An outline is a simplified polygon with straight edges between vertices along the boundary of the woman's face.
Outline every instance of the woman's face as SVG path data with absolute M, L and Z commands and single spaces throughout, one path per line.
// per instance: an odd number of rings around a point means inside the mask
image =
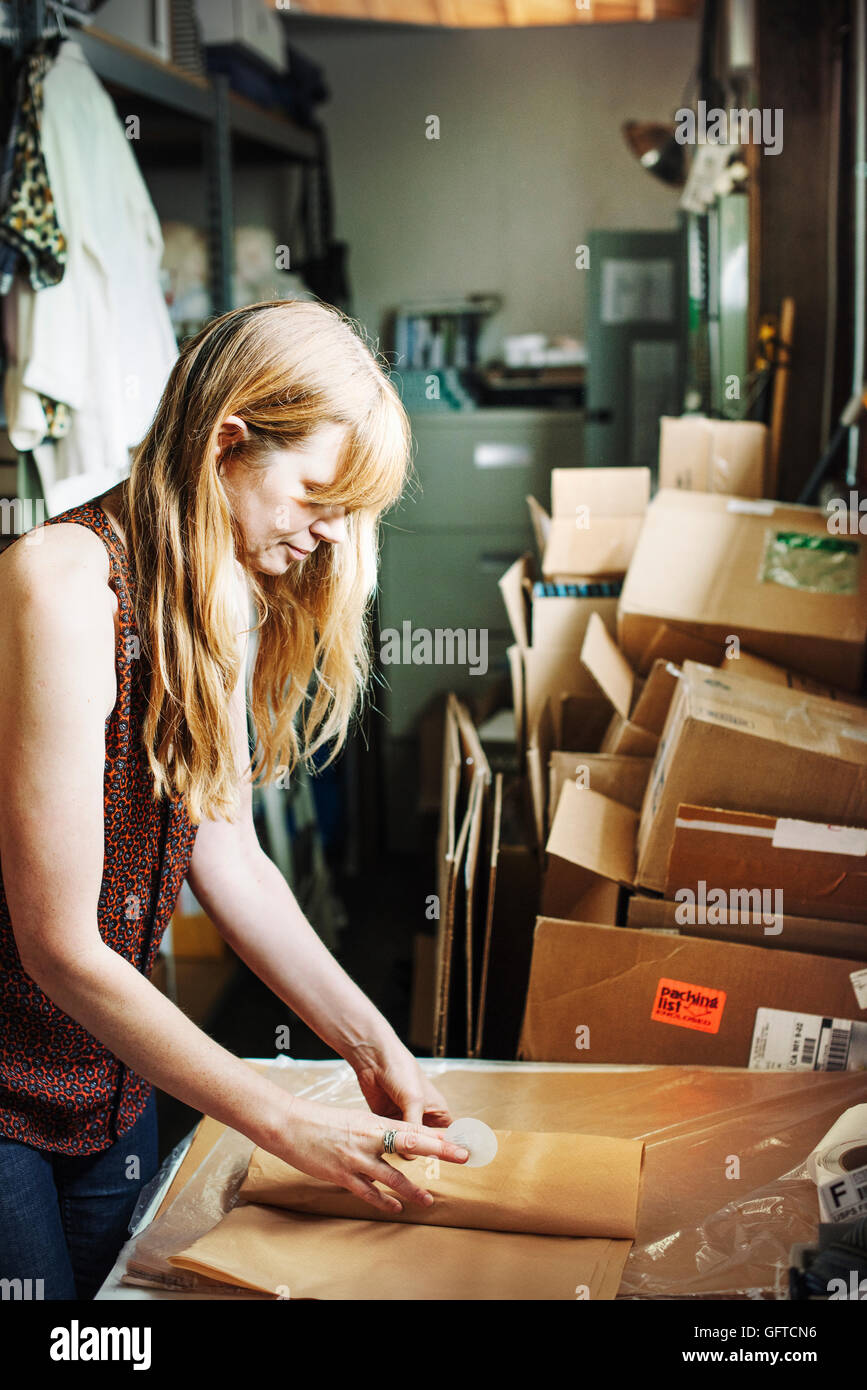
M 303 564 L 311 552 L 321 545 L 339 544 L 345 537 L 345 515 L 343 507 L 325 507 L 308 499 L 308 489 L 330 485 L 335 479 L 347 427 L 335 424 L 322 425 L 300 445 L 274 451 L 251 468 L 222 454 L 247 436 L 247 427 L 239 417 L 231 416 L 224 423 L 219 436 L 218 471 L 232 511 L 244 537 L 245 549 L 244 563 L 254 571 L 274 575 L 283 574 L 292 564 Z

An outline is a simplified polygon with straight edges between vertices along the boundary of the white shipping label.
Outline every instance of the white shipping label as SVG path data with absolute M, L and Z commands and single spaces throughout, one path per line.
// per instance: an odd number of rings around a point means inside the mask
M 862 970 L 851 972 L 850 977 L 859 1007 L 862 1009 L 867 1009 L 867 968 Z
M 781 818 L 776 821 L 772 839 L 773 846 L 779 848 L 844 854 L 863 857 L 867 854 L 867 830 L 852 827 L 822 824 L 800 820 Z
M 867 1023 L 857 1021 L 763 1008 L 758 1008 L 756 1016 L 748 1067 L 755 1070 L 815 1071 L 838 1071 L 867 1069 Z
M 867 1167 L 862 1167 L 849 1173 L 836 1175 L 824 1179 L 818 1183 L 818 1194 L 821 1215 L 826 1222 L 842 1222 L 867 1214 Z
M 776 508 L 774 501 L 736 498 L 729 498 L 726 509 L 730 513 L 768 516 L 773 515 Z

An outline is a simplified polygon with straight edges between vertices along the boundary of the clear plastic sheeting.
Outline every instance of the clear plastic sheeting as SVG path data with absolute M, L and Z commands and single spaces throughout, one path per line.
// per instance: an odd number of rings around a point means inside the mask
M 788 1262 L 792 1244 L 816 1240 L 819 1217 L 815 1187 L 807 1174 L 806 1158 L 842 1112 L 867 1098 L 867 1073 L 754 1072 L 737 1068 L 592 1066 L 446 1061 L 422 1062 L 446 1097 L 454 1115 L 473 1115 L 496 1129 L 568 1131 L 645 1140 L 646 1150 L 637 1239 L 628 1258 L 619 1294 L 621 1299 L 786 1299 Z M 184 1294 L 226 1296 L 202 1277 L 171 1267 L 167 1259 L 210 1230 L 233 1206 L 253 1148 L 252 1142 L 225 1129 L 174 1199 L 127 1247 L 127 1279 Z M 352 1070 L 344 1063 L 291 1063 L 273 1067 L 274 1081 L 309 1099 L 347 1106 L 363 1104 Z
M 785 587 L 812 593 L 851 595 L 858 594 L 859 580 L 860 546 L 858 542 L 828 535 L 822 536 L 792 531 L 780 531 L 768 530 L 760 574 L 761 581 L 775 583 Z

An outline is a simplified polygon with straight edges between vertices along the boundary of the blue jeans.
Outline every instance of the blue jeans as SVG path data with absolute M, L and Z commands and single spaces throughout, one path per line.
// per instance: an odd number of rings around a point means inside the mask
M 20 1279 L 34 1281 L 21 1292 L 8 1293 L 6 1284 L 0 1285 L 0 1297 L 43 1297 L 47 1300 L 92 1300 L 110 1271 L 128 1235 L 128 1227 L 140 1190 L 158 1170 L 156 1098 L 152 1091 L 147 1107 L 135 1125 L 110 1147 L 94 1155 L 78 1156 L 51 1153 L 0 1135 L 0 1280 Z

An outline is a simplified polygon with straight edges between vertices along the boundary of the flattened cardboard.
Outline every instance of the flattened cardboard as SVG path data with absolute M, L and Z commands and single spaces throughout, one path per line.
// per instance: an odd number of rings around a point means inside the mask
M 488 790 L 491 784 L 491 769 L 466 705 L 456 699 L 454 705 L 458 721 L 459 734 L 465 766 L 472 770 L 472 782 L 468 832 L 463 870 L 465 915 L 463 932 L 465 977 L 464 983 L 465 1053 L 472 1056 L 474 996 L 476 984 L 474 976 L 474 959 L 478 949 L 474 938 L 476 909 L 484 910 L 485 895 L 476 889 L 480 849 L 488 806 Z
M 767 426 L 757 421 L 726 421 L 697 416 L 672 417 L 664 416 L 660 418 L 659 487 L 703 492 L 722 493 L 748 498 L 764 497 Z
M 780 903 L 780 910 L 796 915 L 867 923 L 867 834 L 847 837 L 857 842 L 847 853 L 828 849 L 828 840 L 844 839 L 841 829 L 802 821 L 795 847 L 786 847 L 786 821 L 779 817 L 682 804 L 678 809 L 666 878 L 665 897 L 679 902 L 678 893 L 687 890 L 695 896 L 702 881 L 706 890 L 724 890 L 730 904 L 742 903 L 746 911 L 752 897 L 760 911 L 763 890 L 769 903 Z
M 864 925 L 784 914 L 780 922 L 771 924 L 761 915 L 721 912 L 720 923 L 682 923 L 683 903 L 633 893 L 628 902 L 626 925 L 637 929 L 648 928 L 766 948 L 806 952 L 812 954 L 851 958 L 867 955 L 867 929 Z
M 643 803 L 639 828 L 637 884 L 662 893 L 678 805 L 686 803 L 861 827 L 867 826 L 867 710 L 686 661 L 675 692 Z
M 444 1057 L 450 1016 L 453 957 L 458 923 L 463 934 L 465 919 L 465 905 L 462 891 L 466 880 L 462 871 L 474 817 L 482 779 L 464 758 L 461 751 L 460 722 L 457 699 L 450 694 L 447 701 L 445 731 L 443 816 L 440 829 L 439 891 L 440 917 L 438 922 L 436 960 L 436 989 L 434 1007 L 434 1053 Z
M 866 964 L 856 959 L 838 959 L 690 937 L 672 936 L 659 931 L 612 927 L 542 918 L 536 924 L 531 971 L 519 1053 L 523 1060 L 560 1062 L 672 1064 L 747 1067 L 757 1008 L 769 1007 L 857 1019 L 867 1018 L 858 1005 L 850 976 Z M 711 1011 L 716 1031 L 674 1024 L 652 1017 L 664 980 L 689 986 L 696 1000 L 718 1000 Z M 676 999 L 684 1007 L 702 1008 Z M 576 1039 L 589 1044 L 578 1049 Z
M 710 642 L 723 642 L 735 634 L 745 649 L 805 675 L 856 692 L 860 687 L 867 633 L 867 565 L 864 537 L 846 536 L 859 552 L 858 593 L 825 593 L 761 580 L 762 565 L 770 536 L 788 531 L 814 537 L 824 543 L 829 539 L 827 514 L 821 509 L 661 489 L 648 508 L 621 595 L 618 616 L 618 638 L 626 658 L 640 671 L 661 622 Z
M 502 822 L 503 774 L 497 773 L 494 780 L 494 790 L 490 857 L 488 868 L 487 900 L 479 986 L 475 1039 L 469 1056 L 480 1056 L 485 1012 L 495 905 L 497 873 L 500 849 L 500 839 Z

